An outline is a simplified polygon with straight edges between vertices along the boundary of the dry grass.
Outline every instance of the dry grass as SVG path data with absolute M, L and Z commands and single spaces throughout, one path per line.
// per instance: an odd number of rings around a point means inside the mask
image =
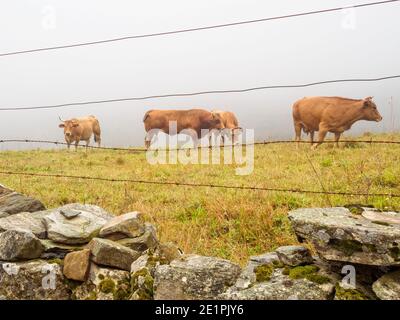
M 292 244 L 296 242 L 287 217 L 288 210 L 300 207 L 315 207 L 356 203 L 375 206 L 379 208 L 400 208 L 400 199 L 376 197 L 349 197 L 270 192 L 223 189 L 119 183 L 93 181 L 0 175 L 0 182 L 23 193 L 39 198 L 50 208 L 73 202 L 97 204 L 115 214 L 136 210 L 143 211 L 147 220 L 156 224 L 162 241 L 175 241 L 184 251 L 217 256 L 244 263 L 250 255 L 259 254 L 273 249 L 281 245 Z M 164 181 L 174 181 L 321 190 L 318 180 L 306 157 L 307 153 L 327 190 L 340 191 L 400 193 L 400 145 L 370 145 L 355 143 L 336 150 L 332 145 L 324 145 L 316 151 L 310 151 L 308 145 L 302 145 L 298 151 L 294 145 L 255 146 L 255 166 L 253 174 L 246 176 L 235 176 L 234 165 L 149 165 L 144 154 L 112 151 L 91 150 L 86 153 L 83 149 L 76 153 L 63 150 L 6 151 L 0 153 L 0 165 L 3 170 L 79 175 Z M 367 138 L 400 140 L 400 135 L 381 135 Z

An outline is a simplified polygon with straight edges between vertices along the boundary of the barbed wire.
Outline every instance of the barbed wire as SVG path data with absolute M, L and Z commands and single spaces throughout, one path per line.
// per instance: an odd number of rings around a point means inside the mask
M 238 186 L 214 184 L 192 183 L 173 181 L 160 181 L 128 179 L 110 178 L 86 176 L 56 174 L 34 173 L 27 172 L 5 171 L 1 170 L 0 175 L 11 175 L 24 176 L 37 177 L 60 178 L 72 179 L 91 180 L 114 183 L 133 183 L 159 185 L 170 185 L 190 187 L 198 187 L 219 188 L 228 189 L 245 190 L 258 191 L 281 192 L 293 193 L 312 194 L 339 195 L 344 196 L 354 196 L 379 197 L 400 198 L 400 194 L 388 193 L 371 193 L 353 192 L 331 191 L 322 191 L 287 188 L 278 188 L 254 186 Z
M 239 144 L 231 145 L 233 144 L 223 145 L 215 145 L 191 147 L 175 148 L 158 148 L 152 149 L 138 148 L 134 147 L 132 148 L 116 147 L 86 146 L 81 144 L 77 146 L 80 148 L 96 149 L 103 150 L 120 151 L 134 152 L 136 153 L 141 152 L 168 151 L 192 150 L 201 149 L 228 148 L 238 147 L 242 147 L 258 145 L 288 144 L 298 144 L 296 143 L 305 144 L 310 144 L 310 141 L 304 140 L 299 141 L 289 140 L 272 140 L 270 141 L 260 141 L 249 143 L 243 144 Z M 48 140 L 28 139 L 1 139 L 0 144 L 9 143 L 30 143 L 51 144 L 64 146 L 68 146 L 67 142 L 52 141 Z M 400 145 L 400 141 L 392 140 L 340 140 L 339 143 L 351 143 L 380 144 L 393 144 Z M 321 144 L 332 144 L 337 142 L 333 140 L 326 140 Z M 319 141 L 314 141 L 315 144 Z M 75 146 L 73 143 L 71 146 Z
M 154 37 L 185 33 L 199 31 L 237 26 L 241 25 L 245 25 L 263 22 L 277 20 L 313 15 L 344 10 L 345 9 L 352 9 L 387 4 L 397 2 L 400 0 L 388 0 L 386 1 L 372 2 L 352 5 L 345 7 L 339 7 L 291 14 L 258 19 L 241 21 L 229 23 L 191 28 L 147 34 L 127 36 L 101 40 L 56 46 L 31 49 L 10 52 L 0 53 L 0 57 L 32 53 L 45 51 L 56 50 L 78 47 L 95 45 L 142 38 Z
M 50 109 L 96 104 L 110 103 L 114 102 L 133 101 L 147 100 L 154 99 L 176 97 L 182 97 L 202 95 L 215 94 L 237 93 L 241 93 L 261 90 L 274 89 L 301 88 L 325 84 L 355 82 L 375 82 L 400 78 L 400 75 L 391 75 L 389 76 L 371 78 L 364 78 L 342 79 L 328 80 L 315 82 L 302 84 L 274 85 L 255 87 L 240 89 L 217 90 L 203 91 L 187 93 L 180 93 L 164 94 L 136 97 L 120 98 L 77 102 L 58 104 L 27 107 L 10 107 L 0 108 L 0 111 L 16 111 L 27 110 Z
M 77 147 L 82 148 L 95 149 L 117 151 L 141 152 L 168 151 L 192 150 L 201 149 L 226 148 L 253 146 L 256 145 L 290 144 L 298 144 L 296 143 L 305 144 L 310 144 L 310 141 L 304 140 L 299 141 L 289 140 L 272 140 L 270 141 L 260 141 L 249 143 L 243 144 L 215 145 L 191 147 L 175 148 L 158 148 L 154 149 L 136 148 L 112 147 L 86 146 L 81 144 Z M 51 144 L 64 146 L 68 146 L 67 142 L 52 141 L 48 140 L 28 139 L 1 139 L 0 144 L 9 143 L 30 143 Z M 400 141 L 392 140 L 340 140 L 339 143 L 354 143 L 377 144 L 393 144 L 400 145 Z M 324 140 L 323 144 L 332 144 L 337 142 L 333 140 Z M 319 141 L 314 141 L 315 144 Z M 71 146 L 75 146 L 73 143 Z

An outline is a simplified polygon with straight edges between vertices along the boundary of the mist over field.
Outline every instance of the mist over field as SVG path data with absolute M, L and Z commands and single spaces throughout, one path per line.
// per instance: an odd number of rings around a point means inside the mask
M 399 30 L 400 5 L 390 4 L 346 11 L 160 37 L 130 40 L 106 44 L 12 56 L 0 57 L 0 108 L 34 106 L 151 95 L 213 90 L 240 89 L 259 86 L 299 84 L 327 80 L 353 78 L 370 78 L 400 74 L 400 47 L 398 41 L 389 30 Z M 242 127 L 254 129 L 256 139 L 292 138 L 294 134 L 291 115 L 291 107 L 294 101 L 305 96 L 339 96 L 358 98 L 373 97 L 383 118 L 383 122 L 359 122 L 344 135 L 354 135 L 367 131 L 380 133 L 400 130 L 400 79 L 379 82 L 330 84 L 298 89 L 279 89 L 227 94 L 219 94 L 129 102 L 122 102 L 80 106 L 48 110 L 16 111 L 0 111 L 0 139 L 42 139 L 63 141 L 62 130 L 58 128 L 58 117 L 67 118 L 93 114 L 99 119 L 102 127 L 102 141 L 104 146 L 143 146 L 144 132 L 142 119 L 145 112 L 151 108 L 169 109 L 200 108 L 230 110 L 236 113 Z M 192 2 L 180 0 L 162 1 L 121 1 L 115 2 L 94 0 L 61 2 L 48 0 L 26 1 L 22 2 L 3 0 L 2 4 L 7 10 L 0 11 L 0 52 L 5 52 L 179 29 L 240 21 L 354 4 L 353 1 L 303 1 L 285 0 L 280 2 L 229 0 Z M 22 149 L 45 145 L 2 144 L 0 149 Z

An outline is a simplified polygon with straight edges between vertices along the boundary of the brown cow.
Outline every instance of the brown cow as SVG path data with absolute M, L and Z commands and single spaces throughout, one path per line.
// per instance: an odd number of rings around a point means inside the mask
M 225 135 L 229 136 L 228 137 L 228 140 L 232 140 L 232 144 L 237 142 L 237 137 L 242 129 L 239 125 L 236 115 L 232 112 L 228 111 L 214 110 L 212 112 L 219 114 L 221 116 L 225 130 L 224 129 L 224 134 L 222 138 L 223 143 L 225 143 Z
M 101 138 L 100 136 L 101 132 L 99 122 L 95 116 L 86 116 L 88 117 L 76 118 L 71 119 L 65 121 L 59 118 L 62 122 L 59 126 L 60 128 L 64 128 L 64 133 L 65 139 L 68 145 L 68 150 L 71 143 L 75 142 L 75 149 L 77 150 L 78 145 L 81 140 L 86 141 L 86 148 L 88 147 L 92 134 L 94 134 L 94 140 L 100 148 Z
M 293 117 L 296 136 L 296 141 L 300 142 L 302 129 L 305 133 L 310 133 L 310 137 L 312 148 L 315 148 L 323 142 L 327 132 L 331 132 L 335 134 L 336 147 L 338 143 L 341 134 L 345 131 L 350 129 L 355 122 L 361 120 L 374 121 L 378 122 L 382 120 L 382 117 L 378 111 L 376 104 L 372 101 L 372 97 L 368 97 L 360 100 L 337 97 L 312 97 L 299 100 L 293 105 Z M 317 144 L 313 145 L 314 131 L 319 131 L 319 138 Z
M 157 129 L 167 134 L 174 134 L 174 132 L 169 133 L 170 126 L 170 122 L 175 121 L 177 127 L 175 133 L 179 133 L 186 129 L 190 129 L 197 134 L 197 138 L 202 138 L 202 129 L 206 129 L 210 130 L 217 129 L 223 129 L 224 127 L 220 115 L 208 111 L 203 109 L 192 109 L 188 110 L 151 110 L 146 113 L 143 119 L 146 132 L 145 143 L 146 148 L 150 147 L 151 140 L 153 132 L 148 131 Z

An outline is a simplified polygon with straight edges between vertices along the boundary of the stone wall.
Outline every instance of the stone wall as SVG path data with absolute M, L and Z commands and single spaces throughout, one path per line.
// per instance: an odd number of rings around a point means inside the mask
M 293 210 L 288 215 L 298 239 L 305 244 L 278 248 L 274 251 L 250 258 L 246 267 L 242 269 L 236 264 L 224 259 L 183 253 L 175 244 L 158 242 L 155 226 L 145 222 L 141 212 L 130 212 L 117 217 L 94 205 L 70 204 L 59 208 L 46 210 L 40 201 L 0 187 L 0 299 L 87 299 L 110 300 L 173 299 L 260 299 L 268 300 L 287 299 L 337 300 L 374 299 L 400 299 L 400 214 L 395 212 L 382 212 L 369 208 L 322 208 Z

